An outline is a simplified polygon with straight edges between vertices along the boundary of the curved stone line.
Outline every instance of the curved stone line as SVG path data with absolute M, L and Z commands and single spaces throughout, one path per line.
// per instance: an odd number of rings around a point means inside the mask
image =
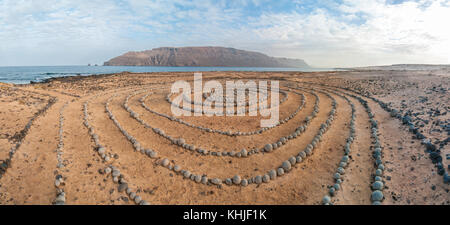
M 5 160 L 0 160 L 0 180 L 2 177 L 11 166 L 11 162 L 17 150 L 19 149 L 23 142 L 22 141 L 26 136 L 29 130 L 33 124 L 36 119 L 41 115 L 45 114 L 50 107 L 58 101 L 58 98 L 50 95 L 48 94 L 44 94 L 36 92 L 25 90 L 19 89 L 22 91 L 49 97 L 49 99 L 46 105 L 42 108 L 37 111 L 20 132 L 22 135 L 19 141 L 13 146 L 11 148 L 9 152 L 8 158 L 4 159 Z
M 55 180 L 55 186 L 57 190 L 56 199 L 54 200 L 54 204 L 57 205 L 64 205 L 66 200 L 65 193 L 63 189 L 59 187 L 64 183 L 62 175 L 61 175 L 59 170 L 64 167 L 62 157 L 64 145 L 63 135 L 64 129 L 63 131 L 64 121 L 64 116 L 63 114 L 65 109 L 69 103 L 69 101 L 68 100 L 61 108 L 59 112 L 60 119 L 59 120 L 59 141 L 58 145 L 56 149 L 57 157 L 57 174 Z
M 195 145 L 187 144 L 183 138 L 175 139 L 168 135 L 166 135 L 164 131 L 158 128 L 155 128 L 146 123 L 143 119 L 140 118 L 138 113 L 134 112 L 128 105 L 128 100 L 133 96 L 137 95 L 139 93 L 132 93 L 126 97 L 125 101 L 123 105 L 124 109 L 129 112 L 130 116 L 136 120 L 140 123 L 146 128 L 151 129 L 155 133 L 169 140 L 174 144 L 179 146 L 186 150 L 192 151 L 196 151 L 204 155 L 222 156 L 241 157 L 246 157 L 249 155 L 256 154 L 262 152 L 269 152 L 278 148 L 287 143 L 289 140 L 297 138 L 301 133 L 305 132 L 309 123 L 311 119 L 315 118 L 318 111 L 319 99 L 316 94 L 316 100 L 313 112 L 305 120 L 306 124 L 299 127 L 290 135 L 281 138 L 274 143 L 270 144 L 266 144 L 259 149 L 255 148 L 249 151 L 243 149 L 237 153 L 233 150 L 229 152 L 225 151 L 219 152 L 214 151 L 195 147 Z
M 301 103 L 294 113 L 279 122 L 276 126 L 270 127 L 262 128 L 258 130 L 247 132 L 239 132 L 241 131 L 236 132 L 226 131 L 215 129 L 208 128 L 200 126 L 195 125 L 187 122 L 181 119 L 162 113 L 157 112 L 153 110 L 145 104 L 145 100 L 151 93 L 148 94 L 143 96 L 139 101 L 141 102 L 142 107 L 146 109 L 148 111 L 159 116 L 164 117 L 168 119 L 190 127 L 199 129 L 203 131 L 213 133 L 217 133 L 222 135 L 233 136 L 248 136 L 262 133 L 287 122 L 295 116 L 304 106 L 306 102 L 306 97 L 304 94 L 300 93 L 292 92 L 299 95 L 302 97 Z
M 360 95 L 372 100 L 380 105 L 381 108 L 390 114 L 391 117 L 396 118 L 402 122 L 402 124 L 406 125 L 408 129 L 406 129 L 418 139 L 423 141 L 420 144 L 424 145 L 432 161 L 438 169 L 438 175 L 443 176 L 443 180 L 444 184 L 450 184 L 450 175 L 445 170 L 442 164 L 442 155 L 441 157 L 440 152 L 433 143 L 431 143 L 430 139 L 420 132 L 416 126 L 411 122 L 407 115 L 403 116 L 399 113 L 397 109 L 392 108 L 386 103 L 370 95 L 364 95 L 363 93 L 347 88 L 342 88 L 329 85 L 321 85 L 326 86 L 343 89 L 350 92 Z
M 384 184 L 382 177 L 383 172 L 385 168 L 384 167 L 382 159 L 382 146 L 379 140 L 378 133 L 378 122 L 374 119 L 374 115 L 366 100 L 359 96 L 339 91 L 344 94 L 352 97 L 358 100 L 362 104 L 366 111 L 369 117 L 369 122 L 371 125 L 371 137 L 373 140 L 372 144 L 374 148 L 373 155 L 372 155 L 375 160 L 375 164 L 374 181 L 372 184 L 371 188 L 373 191 L 371 195 L 371 200 L 373 205 L 380 205 L 384 198 L 383 192 Z M 326 199 L 324 198 L 324 204 Z
M 171 99 L 172 93 L 169 93 L 165 98 L 167 102 L 176 107 L 182 110 L 194 113 L 200 111 L 194 110 L 196 109 L 192 107 L 190 108 L 192 109 L 188 110 L 178 104 L 174 103 Z M 250 107 L 239 110 L 236 109 L 236 113 L 246 113 L 253 112 L 258 110 L 258 108 L 261 110 L 269 108 L 269 106 L 265 105 L 261 107 L 255 107 L 252 105 L 254 107 Z M 287 100 L 288 96 L 286 92 L 284 90 L 280 89 L 279 89 L 281 93 L 285 96 L 280 102 L 276 103 L 273 107 L 275 107 L 280 106 L 283 102 Z M 204 114 L 213 115 L 217 113 L 214 110 L 213 112 L 205 111 L 203 111 L 202 109 L 202 113 Z M 231 111 L 226 111 L 225 113 L 229 113 L 230 115 L 231 113 Z M 184 94 L 183 96 L 183 101 L 186 96 Z M 223 114 L 225 112 L 222 111 Z M 209 106 L 211 105 L 206 105 Z
M 331 91 L 327 90 L 330 92 L 340 97 L 344 98 L 351 107 L 352 111 L 351 114 L 351 118 L 349 126 L 350 128 L 349 134 L 346 140 L 346 143 L 344 147 L 344 156 L 343 156 L 333 177 L 335 179 L 335 183 L 333 185 L 329 190 L 329 195 L 325 195 L 322 200 L 322 204 L 329 205 L 333 203 L 331 203 L 331 199 L 335 194 L 337 190 L 338 192 L 341 188 L 341 185 L 343 181 L 341 178 L 343 177 L 345 173 L 345 169 L 348 165 L 351 162 L 348 160 L 351 152 L 351 146 L 354 140 L 356 131 L 355 128 L 355 123 L 356 113 L 355 115 L 356 110 L 354 105 L 347 97 L 336 92 Z
M 240 110 L 236 109 L 236 112 L 234 113 L 247 113 L 257 111 L 259 108 L 260 110 L 269 108 L 269 106 L 265 105 L 261 107 L 253 106 L 255 105 L 251 105 L 248 107 L 246 107 Z M 182 110 L 194 113 L 200 111 L 196 111 L 195 108 L 196 107 L 191 107 L 191 109 L 190 110 L 186 109 L 178 104 L 173 102 L 171 99 L 172 93 L 169 93 L 165 98 L 167 102 L 176 107 Z M 202 109 L 202 114 L 213 115 L 217 113 L 214 111 L 203 111 Z M 281 101 L 273 106 L 274 107 L 280 106 L 283 102 L 287 100 L 287 97 L 284 97 Z M 226 111 L 227 114 L 231 114 L 231 111 Z M 211 106 L 209 105 L 204 105 L 207 106 Z M 222 110 L 222 113 L 225 113 L 224 112 Z M 287 95 L 288 94 L 284 95 L 287 96 Z
M 222 98 L 223 104 L 221 104 L 225 107 L 229 106 L 240 107 L 244 106 L 249 107 L 250 107 L 259 102 L 267 101 L 268 97 L 267 91 L 266 95 L 263 95 L 263 98 L 259 99 L 255 102 L 245 101 L 245 103 L 239 102 L 235 102 L 233 97 L 233 100 L 228 100 L 228 98 Z M 203 103 L 192 101 L 191 100 L 187 98 L 187 96 L 183 94 L 183 101 L 187 103 L 187 104 L 196 105 L 207 106 L 211 106 L 212 102 L 216 102 L 221 99 L 213 100 L 209 100 L 209 96 L 207 96 L 205 92 L 202 97 L 205 98 L 205 102 Z M 280 93 L 282 93 L 284 97 L 283 98 L 280 102 L 281 103 L 287 100 L 288 96 L 286 92 L 284 91 L 280 91 Z M 248 90 L 252 92 L 258 92 L 253 90 Z M 229 101 L 231 101 L 234 103 L 229 103 Z M 236 92 L 235 90 L 235 94 L 236 96 Z
M 242 179 L 238 174 L 231 178 L 225 178 L 225 183 L 229 185 L 235 184 L 240 185 L 245 187 L 249 184 L 259 184 L 263 182 L 267 183 L 271 180 L 274 180 L 277 176 L 281 176 L 292 169 L 292 166 L 303 161 L 304 158 L 313 154 L 313 150 L 321 140 L 323 135 L 328 129 L 333 121 L 336 112 L 337 102 L 330 94 L 326 93 L 326 95 L 332 99 L 332 108 L 326 121 L 327 122 L 321 124 L 318 134 L 314 138 L 311 143 L 307 145 L 307 147 L 296 156 L 292 156 L 281 164 L 281 166 L 276 169 L 272 169 L 262 176 L 260 175 L 247 179 Z M 206 175 L 201 176 L 199 175 L 193 174 L 188 170 L 182 170 L 180 166 L 176 165 L 171 165 L 169 159 L 165 158 L 158 163 L 165 168 L 172 170 L 177 174 L 196 182 L 197 183 L 218 185 L 222 185 L 222 179 L 218 178 L 210 178 Z M 109 103 L 117 94 L 110 97 L 105 104 L 106 111 L 113 122 L 127 139 L 133 146 L 135 150 L 153 159 L 158 157 L 156 151 L 143 148 L 136 138 L 135 138 L 124 129 L 122 127 L 110 110 L 109 107 Z
M 119 192 L 125 191 L 129 196 L 136 204 L 145 205 L 150 205 L 146 200 L 144 200 L 134 192 L 132 190 L 128 185 L 123 174 L 116 167 L 111 164 L 102 171 L 107 175 L 111 174 L 112 176 L 113 182 L 118 184 L 118 188 Z M 102 160 L 108 161 L 107 158 L 106 149 L 100 142 L 96 133 L 94 129 L 89 122 L 88 103 L 94 98 L 99 96 L 101 94 L 94 96 L 87 100 L 83 105 L 84 121 L 83 123 L 89 131 L 90 136 L 94 141 L 96 145 L 95 151 L 104 159 Z

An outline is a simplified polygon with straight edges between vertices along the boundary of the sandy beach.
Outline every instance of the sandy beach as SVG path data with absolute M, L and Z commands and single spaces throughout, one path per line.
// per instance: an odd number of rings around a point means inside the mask
M 193 81 L 193 72 L 131 73 L 55 78 L 46 82 L 24 85 L 0 84 L 0 204 L 118 204 L 289 204 L 357 204 L 450 205 L 449 181 L 450 149 L 448 144 L 450 131 L 449 99 L 450 71 L 446 68 L 437 70 L 380 70 L 366 69 L 332 72 L 203 72 L 203 81 L 216 80 L 223 82 L 227 80 L 280 80 L 280 88 L 286 90 L 287 99 L 279 104 L 280 120 L 289 119 L 272 128 L 259 133 L 261 116 L 226 117 L 182 116 L 170 119 L 160 114 L 172 116 L 167 96 L 173 83 L 178 80 Z M 276 150 L 262 151 L 266 145 L 276 143 Z M 311 152 L 304 152 L 313 141 L 314 145 Z M 213 131 L 240 133 L 232 135 Z M 299 126 L 305 126 L 302 131 L 297 132 Z M 328 122 L 326 129 L 320 126 Z M 315 140 L 320 132 L 320 140 Z M 345 147 L 349 142 L 350 150 Z

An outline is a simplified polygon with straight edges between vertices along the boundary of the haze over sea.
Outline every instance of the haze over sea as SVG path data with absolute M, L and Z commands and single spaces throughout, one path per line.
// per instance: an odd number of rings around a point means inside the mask
M 189 72 L 222 71 L 299 71 L 303 72 L 322 71 L 333 71 L 337 69 L 317 68 L 278 68 L 256 67 L 170 67 L 148 66 L 17 66 L 13 67 L 0 67 L 0 82 L 20 84 L 27 84 L 31 81 L 36 82 L 41 82 L 48 78 L 70 76 L 83 76 L 103 74 L 118 73 L 127 71 L 139 73 L 146 72 Z

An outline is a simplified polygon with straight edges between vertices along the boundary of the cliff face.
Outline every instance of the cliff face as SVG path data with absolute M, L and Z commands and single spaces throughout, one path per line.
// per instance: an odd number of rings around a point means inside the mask
M 105 66 L 213 66 L 236 67 L 298 67 L 302 68 L 309 67 L 303 60 L 299 59 L 277 58 L 268 56 L 264 54 L 260 53 L 241 50 L 231 48 L 217 47 L 182 47 L 178 48 L 168 47 L 162 47 L 154 49 L 138 52 L 129 52 L 114 58 L 104 63 Z

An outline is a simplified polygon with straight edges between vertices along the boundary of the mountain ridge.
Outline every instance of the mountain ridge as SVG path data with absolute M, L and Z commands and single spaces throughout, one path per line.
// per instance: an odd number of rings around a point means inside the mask
M 164 47 L 154 48 L 150 50 L 138 51 L 131 51 L 104 62 L 104 66 L 169 66 L 178 67 L 183 66 L 214 67 L 282 67 L 305 68 L 311 67 L 302 59 L 296 59 L 276 57 L 269 56 L 262 53 L 231 48 L 212 46 L 207 46 L 205 47 Z

